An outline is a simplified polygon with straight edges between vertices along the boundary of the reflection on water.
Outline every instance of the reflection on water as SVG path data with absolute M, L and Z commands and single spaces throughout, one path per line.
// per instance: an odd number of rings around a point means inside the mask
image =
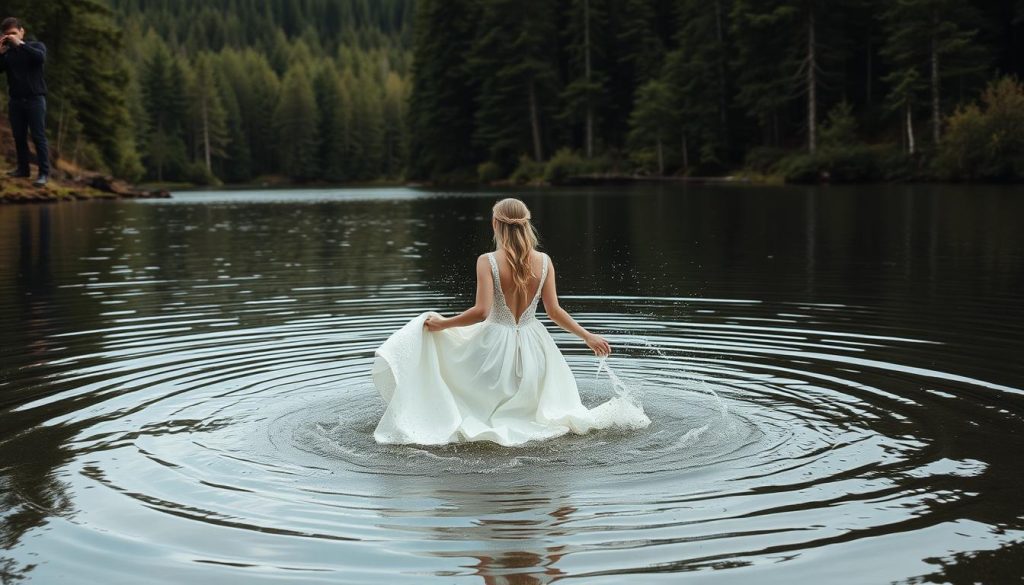
M 425 540 L 432 543 L 432 550 L 423 550 L 422 554 L 442 559 L 451 567 L 451 571 L 437 571 L 438 575 L 477 575 L 487 584 L 515 583 L 530 584 L 550 583 L 567 574 L 556 565 L 571 548 L 558 540 L 573 533 L 567 525 L 578 510 L 572 503 L 572 496 L 563 489 L 557 494 L 551 490 L 563 487 L 547 483 L 505 491 L 481 491 L 469 490 L 465 480 L 445 474 L 426 477 L 415 484 L 413 495 L 433 501 L 433 506 L 422 509 L 381 509 L 382 527 L 402 530 L 410 540 Z
M 458 311 L 472 301 L 473 257 L 489 247 L 488 212 L 499 193 L 435 193 L 407 189 L 188 193 L 171 200 L 0 207 L 0 544 L 0 582 L 197 582 L 547 583 L 581 576 L 588 583 L 675 581 L 683 571 L 726 582 L 1013 582 L 1024 570 L 1024 506 L 1019 498 L 1024 400 L 1022 384 L 1024 239 L 1018 225 L 1024 202 L 1009 189 L 972 187 L 755 188 L 656 187 L 525 192 L 557 272 L 564 303 L 584 325 L 608 336 L 616 351 L 608 362 L 654 421 L 643 431 L 610 431 L 511 448 L 480 444 L 425 447 L 376 445 L 371 433 L 384 407 L 368 381 L 371 351 L 409 317 L 425 310 Z M 601 402 L 617 390 L 584 345 L 548 324 L 577 375 L 586 404 Z

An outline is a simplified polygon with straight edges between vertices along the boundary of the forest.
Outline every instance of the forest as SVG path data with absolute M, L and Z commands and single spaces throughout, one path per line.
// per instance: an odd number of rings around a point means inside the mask
M 268 178 L 337 183 L 380 180 L 559 182 L 580 176 L 744 174 L 792 181 L 955 180 L 1010 181 L 1024 178 L 1024 89 L 1018 81 L 1024 67 L 1024 0 L 208 0 L 200 3 L 171 0 L 6 0 L 0 10 L 25 19 L 29 33 L 49 44 L 50 138 L 59 157 L 134 180 L 201 184 L 244 183 Z
M 411 19 L 412 2 L 404 0 L 206 0 L 197 3 L 172 0 L 21 0 L 0 3 L 0 12 L 23 18 L 28 34 L 48 43 L 48 105 L 51 142 L 58 155 L 84 168 L 103 169 L 132 180 L 199 184 L 242 183 L 275 176 L 294 181 L 362 181 L 403 176 L 407 158 L 407 107 L 410 91 L 411 39 L 407 24 Z
M 420 0 L 414 24 L 409 173 L 413 176 L 501 178 L 523 183 L 539 176 L 553 183 L 571 176 L 607 173 L 717 175 L 742 169 L 751 174 L 779 175 L 790 181 L 936 180 L 1013 180 L 1024 176 L 1024 94 L 1017 79 L 1023 66 L 1024 2 L 1017 0 L 976 2 L 960 0 L 566 0 Z

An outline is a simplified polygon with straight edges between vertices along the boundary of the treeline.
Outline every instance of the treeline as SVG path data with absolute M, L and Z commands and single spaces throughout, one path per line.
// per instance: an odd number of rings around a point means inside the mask
M 183 44 L 200 50 L 217 52 L 225 48 L 251 48 L 266 54 L 275 54 L 279 35 L 292 39 L 301 37 L 308 44 L 333 55 L 342 46 L 366 49 L 373 49 L 384 46 L 408 46 L 412 31 L 406 26 L 411 17 L 412 3 L 408 0 L 224 0 L 183 2 L 179 0 L 109 0 L 114 9 L 126 18 L 142 21 L 162 38 L 175 45 Z
M 50 52 L 47 75 L 51 89 L 50 122 L 58 156 L 84 167 L 108 170 L 125 178 L 199 183 L 242 182 L 277 174 L 292 180 L 354 181 L 401 176 L 406 165 L 408 138 L 406 115 L 409 93 L 411 0 L 210 0 L 188 3 L 172 0 L 18 0 L 0 5 L 5 13 L 22 16 L 30 32 L 47 42 Z
M 391 178 L 454 180 L 560 180 L 587 173 L 718 174 L 744 169 L 800 181 L 923 178 L 1001 180 L 1024 178 L 1024 91 L 1014 78 L 1024 73 L 1024 3 L 1016 0 L 319 0 L 0 0 L 0 13 L 18 15 L 48 47 L 50 141 L 59 158 L 131 179 L 204 183 L 244 182 L 271 175 L 295 180 L 352 181 Z
M 282 175 L 293 180 L 352 181 L 401 176 L 405 165 L 407 145 L 406 118 L 411 54 L 404 39 L 411 2 L 398 0 L 211 0 L 195 4 L 195 10 L 183 16 L 182 3 L 172 0 L 111 0 L 125 31 L 125 42 L 130 58 L 129 106 L 137 129 L 136 140 L 148 178 L 159 181 L 184 180 L 196 183 L 245 182 L 259 176 Z
M 1024 67 L 1024 2 L 1002 0 L 417 0 L 414 27 L 413 91 L 410 108 L 410 176 L 440 179 L 555 178 L 590 172 L 618 172 L 715 174 L 743 166 L 795 180 L 917 178 L 1024 178 L 1024 114 L 1012 111 L 1024 93 L 1012 79 L 996 82 L 1002 76 L 1017 76 Z M 984 145 L 985 170 L 959 154 Z M 971 107 L 990 82 L 983 105 Z

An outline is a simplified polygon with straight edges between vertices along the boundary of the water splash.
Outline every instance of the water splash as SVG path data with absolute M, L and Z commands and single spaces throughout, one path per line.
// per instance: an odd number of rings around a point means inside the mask
M 710 395 L 714 399 L 723 419 L 728 419 L 729 412 L 727 404 L 712 387 L 705 376 L 694 372 L 687 372 L 682 376 L 686 379 L 694 381 L 698 390 Z M 631 390 L 611 368 L 607 363 L 608 356 L 599 357 L 598 367 L 594 379 L 598 379 L 602 370 L 606 371 L 612 383 L 613 389 L 617 395 L 629 398 L 633 397 Z M 645 338 L 633 335 L 620 337 L 625 340 L 639 342 L 644 348 L 652 351 L 662 358 L 671 359 L 662 349 Z M 642 383 L 637 387 L 642 387 Z

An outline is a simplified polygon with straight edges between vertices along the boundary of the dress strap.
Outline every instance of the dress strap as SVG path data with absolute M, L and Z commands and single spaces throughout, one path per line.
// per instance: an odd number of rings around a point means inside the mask
M 498 266 L 496 260 L 493 255 L 493 252 L 488 252 L 487 255 L 491 268 L 494 286 L 497 295 L 502 295 L 500 283 L 499 273 Z
M 536 292 L 532 302 L 536 303 L 541 296 L 542 291 L 544 284 L 546 280 L 546 276 L 548 271 L 548 257 L 546 253 L 542 253 L 542 269 L 540 281 Z

